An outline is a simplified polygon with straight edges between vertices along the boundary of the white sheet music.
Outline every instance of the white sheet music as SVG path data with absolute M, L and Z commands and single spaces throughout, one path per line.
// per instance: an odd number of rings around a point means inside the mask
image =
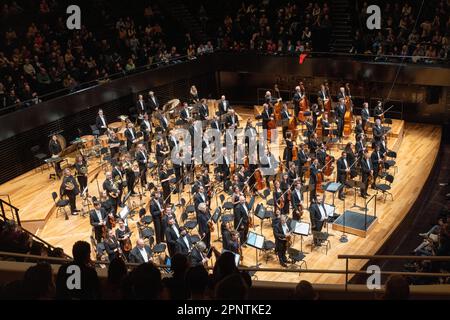
M 298 222 L 297 224 L 296 222 L 295 228 L 293 232 L 296 234 L 299 234 L 304 236 L 308 236 L 309 234 L 310 228 L 310 224 L 308 223 L 302 222 Z
M 261 235 L 256 235 L 255 247 L 260 248 L 258 249 L 262 249 L 264 244 L 264 237 L 260 236 Z
M 327 217 L 330 218 L 328 217 L 333 217 L 334 215 L 335 207 L 332 205 L 331 205 L 325 203 L 324 205 L 326 212 Z
M 129 206 L 125 206 L 119 213 L 119 217 L 124 220 L 125 220 L 128 215 L 130 211 L 128 207 Z

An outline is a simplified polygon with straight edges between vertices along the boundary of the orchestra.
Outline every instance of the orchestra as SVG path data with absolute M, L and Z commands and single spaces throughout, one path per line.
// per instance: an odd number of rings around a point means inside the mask
M 100 133 L 107 135 L 106 144 L 101 146 L 110 150 L 111 158 L 105 169 L 104 181 L 98 185 L 98 196 L 89 215 L 95 241 L 103 243 L 110 261 L 119 254 L 131 262 L 145 262 L 152 259 L 153 254 L 145 239 L 138 238 L 133 249 L 128 221 L 119 214 L 127 206 L 130 211 L 146 208 L 152 220 L 154 244 L 166 243 L 169 256 L 181 253 L 189 256 L 193 264 L 205 264 L 209 259 L 206 250 L 212 250 L 212 236 L 215 229 L 220 234 L 223 249 L 242 256 L 250 229 L 254 227 L 252 197 L 258 204 L 270 194 L 273 200 L 272 228 L 279 264 L 287 266 L 286 250 L 292 244 L 293 238 L 290 222 L 304 220 L 303 212 L 308 210 L 313 231 L 321 232 L 326 219 L 322 184 L 336 180 L 344 186 L 338 192 L 339 199 L 344 201 L 350 180 L 361 182 L 360 197 L 367 198 L 369 187 L 375 188 L 381 173 L 385 168 L 384 161 L 388 150 L 386 128 L 382 128 L 383 108 L 380 101 L 373 111 L 374 120 L 372 124 L 368 103 L 364 101 L 354 118 L 349 85 L 339 87 L 337 94 L 332 96 L 327 83 L 321 84 L 316 101 L 310 101 L 303 82 L 295 88 L 291 103 L 287 102 L 267 91 L 262 105 L 255 116 L 243 120 L 223 94 L 215 104 L 200 97 L 196 87 L 191 87 L 189 101 L 160 104 L 152 90 L 146 98 L 139 94 L 136 106 L 139 116 L 134 122 L 127 118 L 117 128 L 109 126 L 101 109 L 97 114 L 96 126 Z M 89 157 L 84 155 L 89 149 L 85 142 L 72 167 L 65 168 L 59 194 L 68 198 L 72 214 L 77 215 L 76 195 L 87 192 L 89 178 L 92 174 Z M 192 157 L 193 151 L 184 148 L 189 141 L 176 133 L 180 127 L 191 133 L 191 146 L 196 136 L 201 135 L 202 156 L 210 152 L 213 141 L 205 136 L 206 130 L 217 130 L 220 140 L 215 155 L 216 163 L 196 163 L 183 161 Z M 194 243 L 191 231 L 177 222 L 177 213 L 185 211 L 188 205 L 193 205 L 200 242 Z M 231 220 L 213 221 L 211 213 L 218 207 L 223 211 L 223 202 L 232 202 Z M 57 136 L 53 135 L 48 147 L 55 158 L 63 151 Z M 269 131 L 279 129 L 283 133 L 278 142 L 272 139 Z M 245 134 L 228 136 L 224 129 L 242 129 Z M 263 144 L 258 142 L 260 133 L 268 135 Z M 279 158 L 269 142 L 279 145 Z M 146 203 L 144 191 L 149 191 L 151 198 Z M 341 153 L 335 163 L 332 151 Z M 238 149 L 244 154 L 240 159 L 236 154 Z M 259 128 L 252 123 L 260 120 Z M 58 163 L 56 168 L 58 174 L 61 170 Z M 313 239 L 315 245 L 321 240 Z M 349 125 L 351 134 L 346 134 Z

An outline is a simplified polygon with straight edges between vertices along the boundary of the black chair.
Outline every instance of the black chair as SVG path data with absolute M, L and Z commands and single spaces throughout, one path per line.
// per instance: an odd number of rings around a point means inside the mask
M 390 168 L 394 168 L 394 174 L 398 172 L 398 168 L 395 160 L 397 156 L 397 153 L 394 151 L 389 150 L 389 151 L 386 152 L 386 156 L 385 165 L 386 165 Z
M 326 256 L 329 249 L 331 249 L 331 243 L 329 239 L 328 238 L 329 234 L 325 232 L 313 231 L 312 233 L 313 237 L 313 241 L 311 247 L 311 252 L 314 248 L 319 247 L 325 247 L 326 251 Z
M 106 169 L 104 168 L 108 165 L 107 164 L 111 162 L 111 156 L 109 148 L 105 147 L 102 147 L 100 150 L 100 161 L 102 169 Z
M 96 125 L 90 125 L 90 128 L 92 132 L 92 136 L 93 135 L 97 138 L 100 134 L 100 132 Z
M 390 193 L 391 188 L 391 184 L 392 184 L 394 180 L 394 176 L 389 174 L 388 173 L 384 179 L 386 183 L 382 183 L 378 184 L 375 185 L 375 189 L 378 191 L 376 192 L 381 191 L 385 202 L 386 200 L 387 195 L 390 195 L 393 202 L 393 196 L 391 192 Z
M 187 217 L 190 218 L 190 215 L 194 214 L 195 212 L 196 214 L 195 207 L 194 205 L 188 205 L 185 210 L 186 214 L 187 212 Z
M 34 145 L 30 150 L 33 156 L 36 160 L 36 170 L 41 170 L 41 174 L 44 170 L 44 169 L 48 169 L 49 167 L 48 163 L 44 161 L 49 157 L 47 155 L 40 150 L 40 146 L 38 145 Z
M 68 214 L 65 208 L 69 205 L 69 200 L 65 199 L 61 199 L 57 200 L 58 196 L 56 192 L 52 192 L 52 197 L 57 209 L 56 213 L 56 217 L 58 217 L 58 213 L 59 213 L 63 212 L 67 221 L 68 218 Z
M 154 230 L 150 227 L 144 227 L 141 229 L 139 229 L 140 237 L 143 239 L 148 239 L 150 240 L 154 235 Z
M 273 241 L 269 240 L 265 240 L 263 246 L 262 250 L 264 254 L 264 257 L 266 262 L 266 264 L 271 256 L 271 255 L 275 254 L 275 245 Z
M 191 241 L 193 244 L 194 244 L 198 243 L 201 239 L 199 235 L 190 235 Z
M 307 269 L 307 264 L 305 260 L 304 261 L 305 256 L 302 252 L 296 249 L 291 247 L 292 248 L 288 248 L 287 253 L 291 263 L 295 265 L 298 262 L 300 262 L 299 268 L 300 267 L 301 269 L 302 265 L 305 265 L 305 269 Z
M 155 255 L 155 254 L 159 256 L 160 255 L 165 252 L 166 248 L 166 244 L 164 243 L 159 243 L 154 245 L 152 251 L 153 251 L 153 255 Z
M 184 211 L 181 215 L 181 219 L 184 224 L 184 226 L 189 234 L 193 231 L 192 230 L 196 228 L 198 223 L 197 222 L 196 220 L 188 220 L 188 215 L 187 211 Z

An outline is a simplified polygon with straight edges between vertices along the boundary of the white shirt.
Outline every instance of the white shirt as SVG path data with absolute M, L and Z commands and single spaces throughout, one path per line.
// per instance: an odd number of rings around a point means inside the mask
M 205 197 L 203 193 L 200 193 L 201 199 L 202 197 L 203 202 L 205 202 Z
M 178 229 L 174 223 L 172 226 L 172 228 L 177 236 L 178 239 L 180 236 Z
M 102 219 L 101 211 L 100 210 L 96 210 L 96 213 L 100 223 L 103 222 L 103 217 Z
M 191 251 L 190 245 L 188 240 L 186 235 L 185 237 L 184 235 L 183 240 L 185 243 L 187 247 L 189 252 Z
M 289 233 L 289 228 L 288 230 L 287 224 L 282 224 L 283 233 L 286 235 Z
M 103 115 L 101 116 L 100 117 L 104 127 L 106 127 L 106 122 Z
M 158 200 L 154 200 L 158 206 L 160 210 L 161 212 L 162 210 L 161 205 L 159 201 Z
M 324 221 L 326 219 L 327 215 L 325 209 L 322 204 L 318 204 L 320 213 L 321 213 L 321 217 L 320 221 Z
M 295 191 L 299 199 L 302 199 L 300 192 L 298 189 L 295 189 Z
M 369 170 L 371 170 L 370 160 L 368 159 L 366 159 L 366 162 L 368 166 Z
M 145 262 L 148 262 L 149 260 L 147 253 L 145 249 L 145 247 L 143 248 L 139 248 L 139 252 L 140 252 Z
M 242 206 L 244 209 L 247 215 L 248 215 L 248 210 L 246 204 L 243 204 Z
M 347 170 L 348 167 L 347 160 L 344 158 L 344 163 Z
M 152 128 L 150 126 L 150 124 L 148 120 L 144 120 L 144 122 L 148 129 Z
M 141 107 L 142 110 L 144 110 L 144 105 L 142 100 L 139 100 Z
M 132 129 L 128 128 L 128 129 L 131 134 L 133 141 L 135 138 L 135 136 Z
M 163 116 L 162 119 L 165 125 L 167 126 L 168 124 L 167 120 L 165 116 Z
M 147 158 L 144 152 L 142 150 L 141 153 L 144 157 L 144 161 L 147 162 Z
M 155 105 L 156 107 L 156 100 L 154 96 L 151 97 L 151 98 Z

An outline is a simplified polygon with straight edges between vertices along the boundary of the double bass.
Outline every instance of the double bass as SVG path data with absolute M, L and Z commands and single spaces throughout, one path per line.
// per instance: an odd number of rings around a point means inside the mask
M 346 111 L 344 117 L 344 136 L 350 136 L 352 131 L 352 120 L 353 116 L 352 112 L 353 104 L 351 97 L 349 84 L 347 82 L 346 87 L 347 94 L 345 97 L 345 101 Z

